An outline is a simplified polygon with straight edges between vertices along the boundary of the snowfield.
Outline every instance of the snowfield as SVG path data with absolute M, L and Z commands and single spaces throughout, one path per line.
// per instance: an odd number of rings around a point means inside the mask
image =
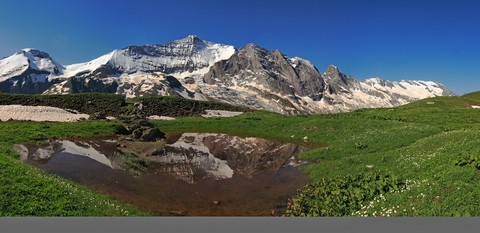
M 73 122 L 78 121 L 82 118 L 88 119 L 90 115 L 86 114 L 78 114 L 72 113 L 62 109 L 53 107 L 45 106 L 33 106 L 11 105 L 0 105 L 0 120 L 5 121 L 10 119 L 17 120 L 45 121 L 69 122 Z
M 244 112 L 223 111 L 225 110 L 205 110 L 206 114 L 201 115 L 201 116 L 206 118 L 217 117 L 232 117 L 237 116 L 243 114 L 243 113 Z
M 151 115 L 152 116 L 148 116 L 147 119 L 150 120 L 174 120 L 177 118 L 165 116 Z

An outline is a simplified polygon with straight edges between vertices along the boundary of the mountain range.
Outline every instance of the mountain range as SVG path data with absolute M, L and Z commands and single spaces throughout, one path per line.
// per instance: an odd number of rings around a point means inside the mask
M 89 62 L 70 65 L 63 65 L 55 61 L 48 53 L 35 49 L 24 49 L 10 56 L 0 60 L 0 91 L 12 93 L 33 94 L 62 94 L 88 92 L 103 92 L 116 93 L 130 98 L 144 96 L 177 96 L 190 99 L 219 101 L 245 107 L 276 112 L 287 115 L 298 114 L 310 114 L 344 112 L 362 108 L 393 107 L 429 97 L 454 95 L 444 85 L 432 81 L 406 80 L 395 82 L 374 78 L 361 81 L 344 74 L 336 66 L 330 65 L 323 74 L 309 61 L 298 57 L 289 57 L 276 50 L 271 51 L 254 44 L 250 44 L 238 49 L 232 46 L 209 42 L 192 35 L 182 39 L 163 44 L 132 46 L 113 51 Z

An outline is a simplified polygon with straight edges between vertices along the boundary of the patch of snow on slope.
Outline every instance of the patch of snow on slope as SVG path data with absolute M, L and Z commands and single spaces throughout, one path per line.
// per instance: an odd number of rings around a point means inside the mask
M 28 68 L 28 59 L 24 56 L 22 52 L 17 52 L 17 53 L 9 57 L 0 60 L 0 82 L 2 82 L 13 76 L 17 76 L 21 74 L 27 70 Z
M 206 114 L 201 115 L 201 116 L 206 118 L 217 117 L 233 117 L 238 116 L 244 113 L 242 112 L 229 111 L 221 110 L 205 110 Z
M 88 119 L 90 115 L 86 114 L 77 114 L 71 113 L 62 109 L 53 107 L 45 106 L 33 106 L 11 105 L 0 105 L 0 120 L 5 121 L 9 119 L 18 120 L 44 121 L 49 121 L 68 122 L 77 121 L 83 118 Z
M 296 63 L 300 61 L 304 63 L 310 67 L 311 69 L 315 69 L 314 65 L 308 60 L 298 57 L 294 57 L 289 60 L 292 62 L 292 65 L 295 69 L 296 67 Z
M 116 50 L 109 53 L 91 61 L 83 63 L 69 65 L 65 67 L 66 69 L 64 73 L 65 78 L 66 77 L 70 77 L 74 76 L 79 73 L 86 72 L 91 72 L 99 68 L 103 65 L 107 64 L 112 57 Z
M 427 83 L 420 81 L 403 81 L 403 80 L 399 82 L 394 84 L 394 88 L 390 90 L 392 93 L 404 95 L 414 98 L 420 99 L 425 98 L 438 96 L 442 96 L 443 90 L 438 87 L 431 85 L 435 83 Z

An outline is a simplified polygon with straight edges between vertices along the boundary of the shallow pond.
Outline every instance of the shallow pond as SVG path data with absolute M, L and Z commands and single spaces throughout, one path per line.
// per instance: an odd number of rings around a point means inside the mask
M 16 149 L 20 154 L 22 160 L 46 171 L 88 186 L 138 208 L 159 215 L 220 216 L 240 216 L 245 215 L 258 216 L 271 215 L 273 210 L 277 216 L 283 213 L 289 197 L 299 188 L 307 183 L 307 177 L 296 168 L 301 165 L 296 158 L 296 154 L 306 149 L 294 144 L 285 144 L 258 138 L 244 138 L 222 134 L 186 133 L 168 138 L 166 142 L 146 143 L 110 140 L 97 140 L 73 141 L 63 140 L 46 142 L 44 146 L 28 145 L 16 145 Z M 137 156 L 132 156 L 132 150 Z

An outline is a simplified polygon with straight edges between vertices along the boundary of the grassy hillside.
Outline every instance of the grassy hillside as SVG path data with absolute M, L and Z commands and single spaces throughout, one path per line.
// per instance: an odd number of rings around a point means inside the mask
M 466 99 L 472 99 L 470 100 L 480 101 L 480 91 L 476 92 L 474 92 L 463 95 L 462 97 Z
M 292 200 L 287 215 L 314 216 L 340 216 L 345 215 L 364 216 L 381 215 L 396 216 L 480 216 L 480 110 L 470 106 L 480 104 L 480 93 L 473 93 L 459 97 L 440 97 L 427 99 L 396 108 L 386 109 L 366 109 L 348 113 L 326 115 L 289 117 L 261 111 L 249 112 L 235 118 L 203 118 L 195 117 L 179 118 L 174 121 L 153 121 L 157 127 L 168 134 L 184 132 L 216 132 L 244 136 L 254 136 L 305 145 L 313 149 L 301 155 L 302 159 L 315 163 L 301 168 L 310 177 L 311 183 L 302 189 Z M 54 176 L 49 175 L 15 160 L 11 147 L 15 143 L 52 137 L 112 133 L 114 123 L 99 121 L 76 123 L 48 123 L 49 127 L 44 127 L 45 123 L 21 122 L 0 122 L 0 180 L 0 215 L 115 215 L 125 213 L 101 203 L 113 203 L 108 198 Z M 77 195 L 68 195 L 73 186 Z M 142 214 L 129 209 L 129 214 Z M 53 203 L 48 208 L 46 203 Z
M 368 109 L 347 113 L 329 115 L 288 117 L 270 113 L 253 112 L 231 119 L 211 119 L 189 118 L 166 122 L 156 122 L 157 126 L 169 132 L 205 131 L 264 137 L 284 141 L 291 141 L 316 148 L 305 153 L 300 157 L 316 163 L 303 168 L 311 179 L 311 185 L 304 188 L 292 201 L 289 215 L 316 216 L 339 216 L 343 215 L 366 216 L 378 215 L 391 216 L 459 216 L 480 215 L 480 151 L 477 147 L 480 143 L 480 109 L 472 109 L 470 104 L 477 104 L 476 99 L 468 95 L 464 97 L 441 97 L 424 100 L 397 108 L 389 109 Z

